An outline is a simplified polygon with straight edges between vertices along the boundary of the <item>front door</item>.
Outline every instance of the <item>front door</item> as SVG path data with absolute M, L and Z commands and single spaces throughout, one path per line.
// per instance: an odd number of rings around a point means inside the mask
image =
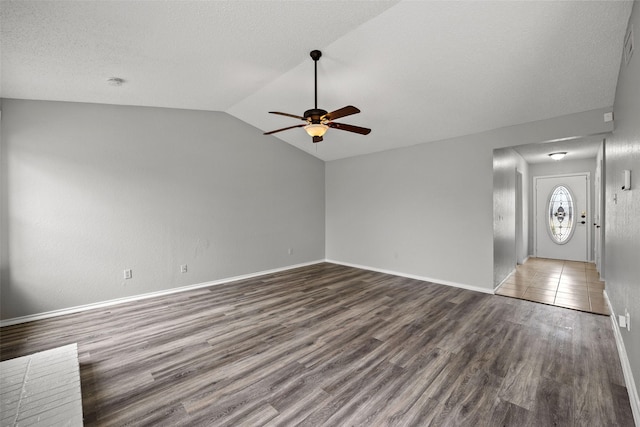
M 589 218 L 588 206 L 589 206 L 588 194 L 589 176 L 587 172 L 580 174 L 534 178 L 535 198 L 535 219 L 536 257 L 545 258 L 579 261 L 585 262 L 589 260 L 588 242 Z

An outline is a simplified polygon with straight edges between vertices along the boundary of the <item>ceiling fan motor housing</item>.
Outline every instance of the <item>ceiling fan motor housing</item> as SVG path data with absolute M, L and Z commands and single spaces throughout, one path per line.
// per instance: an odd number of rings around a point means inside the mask
M 327 113 L 327 111 L 322 109 L 311 109 L 306 111 L 305 111 L 303 115 L 305 119 L 311 123 L 312 124 L 320 124 L 321 122 L 321 118 L 325 116 Z

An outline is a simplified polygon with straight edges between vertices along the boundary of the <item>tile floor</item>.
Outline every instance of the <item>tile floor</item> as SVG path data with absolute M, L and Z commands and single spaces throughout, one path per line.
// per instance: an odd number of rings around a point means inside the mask
M 610 315 L 609 311 L 603 295 L 604 283 L 599 280 L 599 274 L 592 263 L 546 259 L 542 258 L 530 258 L 522 265 L 518 265 L 515 272 L 510 275 L 497 290 L 495 294 L 506 296 L 599 314 Z

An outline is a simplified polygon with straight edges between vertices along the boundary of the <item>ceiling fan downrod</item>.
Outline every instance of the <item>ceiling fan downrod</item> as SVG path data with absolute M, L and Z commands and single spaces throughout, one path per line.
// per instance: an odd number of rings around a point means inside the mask
M 318 106 L 317 97 L 317 63 L 320 58 L 322 55 L 321 51 L 317 50 L 310 51 L 310 55 L 314 62 L 314 98 L 315 102 L 314 109 L 318 109 L 317 104 Z

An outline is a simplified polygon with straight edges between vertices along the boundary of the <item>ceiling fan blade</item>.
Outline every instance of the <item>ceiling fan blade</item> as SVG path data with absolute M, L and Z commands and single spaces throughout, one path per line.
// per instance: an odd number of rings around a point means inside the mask
M 361 127 L 352 125 L 332 122 L 327 124 L 329 127 L 341 130 L 357 133 L 364 135 L 368 135 L 371 131 L 371 129 Z
M 301 120 L 306 121 L 306 118 L 296 115 L 287 113 L 270 111 L 269 113 L 271 114 L 275 114 L 289 117 L 296 118 Z
M 334 111 L 328 113 L 322 118 L 328 121 L 332 121 L 343 117 L 355 114 L 360 113 L 359 109 L 353 106 L 349 105 L 349 106 L 344 107 Z
M 270 135 L 279 132 L 295 128 L 298 128 L 306 126 L 305 124 L 299 124 L 301 125 L 296 125 L 283 128 L 275 130 L 268 132 L 266 132 L 262 135 Z

